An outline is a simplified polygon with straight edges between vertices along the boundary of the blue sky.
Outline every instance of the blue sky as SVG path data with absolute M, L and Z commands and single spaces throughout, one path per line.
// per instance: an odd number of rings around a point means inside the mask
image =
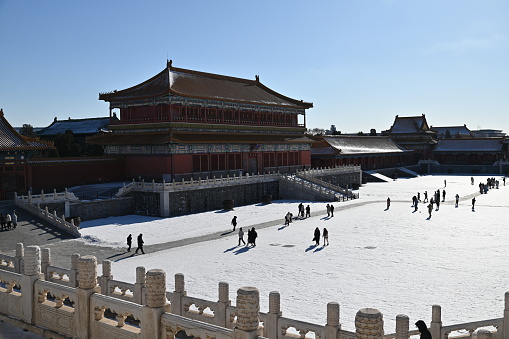
M 30 1 L 0 0 L 0 106 L 13 126 L 20 126 L 25 123 L 42 128 L 57 119 L 108 116 L 108 104 L 98 100 L 98 93 L 123 89 L 140 83 L 164 69 L 168 57 L 176 67 L 251 79 L 259 73 L 261 82 L 270 88 L 290 97 L 315 103 L 307 114 L 307 127 L 329 128 L 333 123 L 342 133 L 389 129 L 396 115 L 405 116 L 425 114 L 429 124 L 436 126 L 466 125 L 470 128 L 501 129 L 509 134 L 509 2 L 493 0 L 475 1 L 396 0 L 306 1 L 60 1 Z

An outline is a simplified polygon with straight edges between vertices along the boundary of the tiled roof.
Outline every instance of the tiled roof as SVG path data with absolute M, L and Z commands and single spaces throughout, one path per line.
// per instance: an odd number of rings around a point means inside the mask
M 459 136 L 465 137 L 470 136 L 472 135 L 471 131 L 464 125 L 465 126 L 455 126 L 437 127 L 431 126 L 430 129 L 434 131 L 436 131 L 439 136 L 445 136 L 448 130 L 452 137 Z
M 390 130 L 390 133 L 418 133 L 429 130 L 426 120 L 424 115 L 420 116 L 402 117 L 396 116 L 394 123 Z
M 327 137 L 322 138 L 330 147 L 335 152 L 330 152 L 342 155 L 355 154 L 365 154 L 388 153 L 402 153 L 406 151 L 392 141 L 389 137 L 367 136 L 341 136 Z M 317 148 L 312 148 L 312 154 L 325 154 L 323 149 L 323 144 L 316 144 Z
M 474 151 L 489 151 L 498 152 L 502 151 L 502 139 L 496 139 L 490 138 L 492 139 L 440 139 L 437 145 L 434 150 L 434 152 L 451 152 Z
M 149 98 L 172 94 L 187 97 L 229 101 L 262 105 L 304 108 L 312 108 L 313 104 L 293 99 L 282 95 L 268 88 L 259 82 L 259 78 L 252 80 L 232 77 L 172 67 L 168 61 L 167 68 L 152 78 L 142 83 L 127 89 L 108 93 L 103 93 L 99 95 L 99 100 L 112 101 L 119 101 L 133 99 Z
M 100 132 L 103 128 L 104 130 L 110 122 L 110 117 L 100 118 L 76 119 L 60 120 L 56 120 L 50 125 L 37 133 L 40 136 L 52 136 L 60 134 L 64 134 L 67 130 L 71 130 L 75 134 L 92 134 Z
M 48 149 L 54 147 L 51 143 L 32 138 L 27 137 L 23 136 L 16 131 L 8 122 L 5 118 L 3 111 L 4 110 L 0 110 L 0 151 L 20 151 L 35 150 Z
M 107 133 L 87 138 L 87 142 L 96 144 L 109 145 L 153 145 L 169 143 L 183 143 L 187 144 L 206 143 L 234 143 L 238 144 L 267 143 L 306 143 L 310 144 L 314 141 L 304 136 L 291 136 L 259 134 L 237 133 L 233 133 L 229 134 L 225 133 L 177 133 L 163 132 L 161 133 Z

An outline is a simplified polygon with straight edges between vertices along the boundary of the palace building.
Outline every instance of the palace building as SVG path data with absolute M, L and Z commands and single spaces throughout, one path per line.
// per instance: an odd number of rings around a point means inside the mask
M 311 145 L 313 141 L 305 137 L 306 109 L 312 108 L 314 104 L 287 97 L 263 85 L 258 76 L 253 80 L 232 77 L 173 67 L 170 60 L 163 71 L 148 80 L 127 89 L 100 94 L 99 99 L 109 103 L 110 117 L 109 132 L 87 138 L 87 142 L 104 145 L 105 154 L 125 156 L 126 162 L 126 177 L 139 177 L 169 180 L 176 179 L 236 175 L 244 173 L 263 173 L 275 171 L 285 172 L 311 166 Z

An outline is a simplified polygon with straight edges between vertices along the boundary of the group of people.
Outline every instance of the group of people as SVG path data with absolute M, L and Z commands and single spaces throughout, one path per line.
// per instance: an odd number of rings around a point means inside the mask
M 143 234 L 140 233 L 137 238 L 137 248 L 135 252 L 137 255 L 138 253 L 138 251 L 141 250 L 141 254 L 145 254 L 144 250 L 143 249 L 144 242 L 143 238 Z M 127 243 L 128 247 L 127 251 L 129 252 L 131 251 L 132 241 L 132 234 L 128 234 L 130 235 L 127 238 Z
M 18 217 L 15 210 L 11 214 L 7 213 L 3 214 L 4 213 L 0 214 L 0 230 L 9 230 L 14 229 L 17 227 Z
M 331 204 L 327 204 L 326 206 L 327 212 L 327 216 L 330 217 L 334 217 L 334 206 Z
M 310 213 L 310 205 L 307 205 L 304 209 L 304 206 L 301 202 L 298 206 L 298 216 L 301 218 L 306 218 L 311 216 Z
M 315 241 L 316 246 L 319 246 L 320 242 L 320 229 L 317 227 L 316 226 L 314 233 L 314 237 L 311 241 Z M 323 245 L 324 247 L 328 245 L 329 245 L 328 234 L 328 230 L 325 228 L 323 228 L 323 234 L 322 232 L 323 241 Z

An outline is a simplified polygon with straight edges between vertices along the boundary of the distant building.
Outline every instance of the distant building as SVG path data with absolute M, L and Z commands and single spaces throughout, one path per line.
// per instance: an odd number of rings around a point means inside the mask
M 485 139 L 477 138 L 471 139 L 440 139 L 434 150 L 434 160 L 437 160 L 440 164 L 449 165 L 493 165 L 496 161 L 507 159 L 507 146 L 504 146 L 504 140 L 492 138 Z
M 472 138 L 473 136 L 472 132 L 465 125 L 461 126 L 451 126 L 439 127 L 431 126 L 430 129 L 436 132 L 436 133 L 438 139 L 449 138 Z
M 412 151 L 403 149 L 387 136 L 341 136 L 330 136 L 316 137 L 316 140 L 311 149 L 312 163 L 312 167 L 330 167 L 346 165 L 360 165 L 363 170 L 368 170 L 409 165 L 412 157 Z
M 473 136 L 477 138 L 503 138 L 507 135 L 502 130 L 484 129 L 480 129 L 478 130 L 473 130 L 471 131 Z
M 26 191 L 31 185 L 31 169 L 28 162 L 32 155 L 47 151 L 53 147 L 52 143 L 33 138 L 23 136 L 14 129 L 5 118 L 3 110 L 0 108 L 0 199 L 4 199 L 7 193 Z
M 111 118 L 113 110 L 119 110 L 119 121 L 112 121 L 108 127 L 112 132 L 87 138 L 88 142 L 105 146 L 105 154 L 125 156 L 126 162 L 126 177 L 144 177 L 167 180 L 194 177 L 215 177 L 245 173 L 262 173 L 270 171 L 287 171 L 298 168 L 309 167 L 311 163 L 311 140 L 305 137 L 305 113 L 313 104 L 290 98 L 264 86 L 256 75 L 255 81 L 173 67 L 170 60 L 163 71 L 151 78 L 128 89 L 100 94 L 99 99 L 109 102 Z
M 382 132 L 382 135 L 387 135 L 400 146 L 405 149 L 414 151 L 413 158 L 415 163 L 421 159 L 431 159 L 433 149 L 436 144 L 436 132 L 429 127 L 424 114 L 419 116 L 400 117 L 396 115 L 394 122 L 389 130 Z

